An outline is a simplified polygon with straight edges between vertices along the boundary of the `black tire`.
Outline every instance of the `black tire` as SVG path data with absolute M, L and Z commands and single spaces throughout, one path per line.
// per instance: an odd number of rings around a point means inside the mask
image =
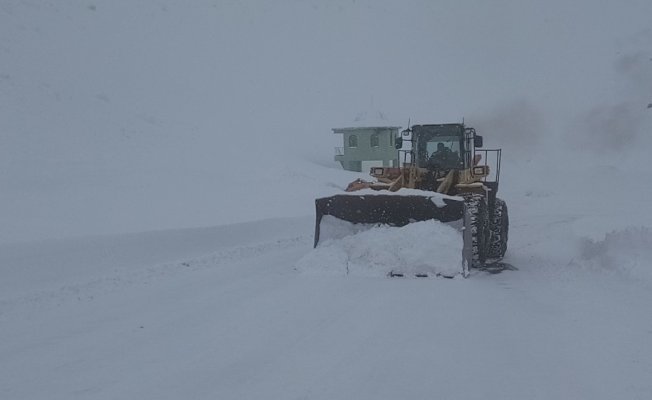
M 492 215 L 489 244 L 487 254 L 487 258 L 494 260 L 499 260 L 503 258 L 506 252 L 507 248 L 509 224 L 508 210 L 504 200 L 496 198 L 495 205 Z
M 487 245 L 489 237 L 489 222 L 486 198 L 482 195 L 478 194 L 462 194 L 465 200 L 466 210 L 469 218 L 467 228 L 471 230 L 471 239 L 472 241 L 471 268 L 479 268 L 484 265 L 487 257 Z

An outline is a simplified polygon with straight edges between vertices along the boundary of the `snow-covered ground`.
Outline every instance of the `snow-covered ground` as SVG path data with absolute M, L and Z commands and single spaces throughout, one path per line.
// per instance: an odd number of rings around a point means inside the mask
M 578 196 L 567 197 L 563 192 L 505 179 L 504 197 L 510 200 L 512 227 L 507 262 L 518 269 L 494 275 L 477 271 L 469 279 L 391 279 L 368 273 L 336 274 L 305 270 L 306 257 L 319 252 L 312 249 L 313 216 L 270 219 L 214 227 L 9 244 L 0 247 L 0 264 L 3 270 L 0 301 L 2 397 L 14 399 L 125 398 L 302 398 L 321 399 L 344 398 L 529 398 L 646 399 L 652 391 L 652 321 L 648 307 L 652 298 L 652 247 L 651 220 L 634 212 L 639 207 L 636 196 L 610 196 L 611 201 L 579 207 Z M 613 220 L 620 215 L 626 220 L 612 232 Z
M 648 18 L 651 5 L 647 1 L 594 5 L 592 1 L 512 2 L 503 9 L 462 2 L 305 2 L 253 3 L 198 1 L 192 7 L 170 0 L 41 2 L 5 0 L 0 8 L 0 157 L 0 399 L 261 399 L 423 399 L 649 399 L 652 393 L 652 219 L 648 170 L 652 127 L 652 67 Z M 353 122 L 372 96 L 374 107 L 390 110 L 391 124 L 452 122 L 464 112 L 489 146 L 504 146 L 500 194 L 510 208 L 510 241 L 505 261 L 515 268 L 496 274 L 475 270 L 468 279 L 389 279 L 383 269 L 393 262 L 383 250 L 427 260 L 427 255 L 410 250 L 420 235 L 433 232 L 445 241 L 453 237 L 424 224 L 393 231 L 366 231 L 354 236 L 313 249 L 314 199 L 336 192 L 361 175 L 343 171 L 331 159 L 336 141 L 329 128 Z M 462 17 L 468 21 L 465 35 L 455 28 Z

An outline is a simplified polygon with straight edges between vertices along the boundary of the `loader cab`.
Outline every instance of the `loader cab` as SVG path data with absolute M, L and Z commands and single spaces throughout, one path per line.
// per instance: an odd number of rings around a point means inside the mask
M 414 158 L 418 167 L 423 168 L 445 170 L 465 168 L 466 163 L 467 143 L 465 139 L 465 130 L 463 124 L 440 124 L 436 125 L 414 125 L 411 130 L 412 135 Z
M 459 170 L 470 169 L 472 175 L 479 176 L 481 182 L 496 192 L 498 187 L 501 165 L 501 149 L 483 149 L 483 137 L 477 134 L 474 128 L 465 126 L 462 122 L 453 124 L 439 124 L 415 125 L 401 132 L 403 138 L 398 138 L 395 144 L 399 153 L 398 157 L 404 167 L 416 167 L 430 170 L 434 176 L 441 176 L 451 170 Z M 433 155 L 443 146 L 450 157 L 446 157 L 445 162 L 433 160 Z M 405 147 L 404 142 L 410 143 Z

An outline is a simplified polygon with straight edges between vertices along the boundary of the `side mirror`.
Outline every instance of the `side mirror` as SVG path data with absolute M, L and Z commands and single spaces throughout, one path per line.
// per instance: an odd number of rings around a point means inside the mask
M 483 147 L 483 137 L 479 135 L 475 135 L 477 136 L 474 136 L 474 147 L 480 148 Z
M 397 149 L 401 149 L 403 145 L 403 139 L 404 138 L 399 137 L 395 138 L 395 148 Z

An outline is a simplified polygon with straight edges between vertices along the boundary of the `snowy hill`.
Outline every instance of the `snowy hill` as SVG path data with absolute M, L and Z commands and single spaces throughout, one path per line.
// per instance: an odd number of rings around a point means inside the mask
M 50 1 L 4 0 L 0 5 L 0 192 L 0 377 L 0 397 L 9 399 L 132 398 L 295 398 L 318 399 L 349 398 L 505 398 L 648 399 L 651 393 L 652 323 L 647 305 L 652 301 L 652 193 L 645 170 L 652 145 L 652 61 L 651 2 L 508 2 L 500 3 L 392 1 L 273 2 L 197 1 L 189 5 L 171 0 L 123 1 Z M 486 146 L 504 148 L 500 194 L 509 204 L 511 225 L 509 249 L 505 261 L 516 268 L 496 275 L 476 271 L 469 279 L 389 279 L 367 274 L 338 275 L 304 268 L 311 257 L 315 198 L 333 193 L 361 175 L 344 171 L 331 159 L 338 139 L 329 129 L 351 123 L 368 109 L 369 98 L 399 124 L 466 121 L 484 135 Z

